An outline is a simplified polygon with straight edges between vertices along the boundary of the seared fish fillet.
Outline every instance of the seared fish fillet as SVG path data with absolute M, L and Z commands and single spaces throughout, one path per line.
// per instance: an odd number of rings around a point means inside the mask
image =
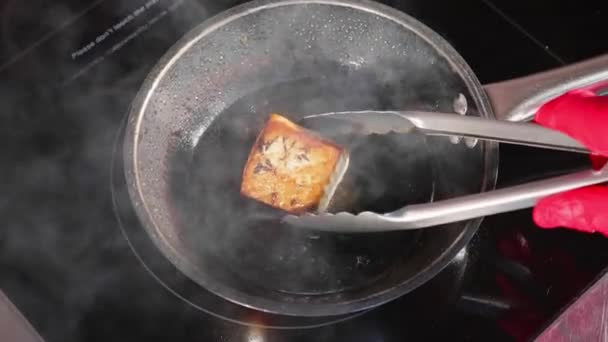
M 348 154 L 346 150 L 332 142 L 311 131 L 297 125 L 280 115 L 272 113 L 265 126 L 258 136 L 250 153 L 242 175 L 241 193 L 245 196 L 291 213 L 298 213 L 315 210 L 324 211 L 328 204 L 325 198 L 331 198 L 337 184 L 334 180 L 339 179 L 346 170 L 348 161 Z

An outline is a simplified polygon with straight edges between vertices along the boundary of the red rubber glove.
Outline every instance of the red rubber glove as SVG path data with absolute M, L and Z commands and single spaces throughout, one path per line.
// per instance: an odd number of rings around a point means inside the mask
M 603 157 L 608 157 L 608 96 L 598 96 L 590 89 L 569 92 L 543 105 L 536 114 L 535 121 L 539 124 L 552 129 L 558 130 L 576 139 L 596 154 L 591 156 L 594 167 L 601 167 L 607 160 Z M 539 201 L 533 211 L 533 219 L 538 226 L 545 228 L 565 227 L 587 232 L 598 232 L 608 237 L 608 186 L 599 185 L 579 189 L 545 198 Z

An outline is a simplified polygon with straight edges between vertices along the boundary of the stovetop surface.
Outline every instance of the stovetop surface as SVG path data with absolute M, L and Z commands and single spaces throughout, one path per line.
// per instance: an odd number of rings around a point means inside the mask
M 356 318 L 319 328 L 283 330 L 254 328 L 225 321 L 202 312 L 178 298 L 153 278 L 132 252 L 118 224 L 111 187 L 113 153 L 129 104 L 148 70 L 179 37 L 205 18 L 234 5 L 238 1 L 150 0 L 124 2 L 115 0 L 10 2 L 0 4 L 0 95 L 2 111 L 0 118 L 2 194 L 0 205 L 3 228 L 0 232 L 0 286 L 47 341 L 164 340 L 247 341 L 387 341 L 448 339 L 462 341 L 511 340 L 535 336 L 608 265 L 605 238 L 557 230 L 545 231 L 532 227 L 529 210 L 487 218 L 472 243 L 442 274 L 416 292 Z M 484 84 L 573 62 L 608 51 L 602 32 L 608 5 L 604 2 L 474 0 L 464 1 L 393 1 L 383 2 L 416 17 L 446 38 L 464 57 Z M 500 185 L 524 181 L 584 165 L 586 157 L 501 145 Z M 455 278 L 464 286 L 448 307 L 435 307 L 427 299 Z

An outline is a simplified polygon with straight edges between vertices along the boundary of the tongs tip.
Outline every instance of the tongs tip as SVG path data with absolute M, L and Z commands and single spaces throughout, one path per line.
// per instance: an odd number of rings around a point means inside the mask
M 342 134 L 353 134 L 366 135 L 377 134 L 382 135 L 390 133 L 408 133 L 415 129 L 413 123 L 406 117 L 395 112 L 361 111 L 349 111 L 345 112 L 333 112 L 309 115 L 302 118 L 300 122 L 307 127 L 318 130 L 321 132 L 329 132 L 335 135 Z
M 365 211 L 358 214 L 353 214 L 348 212 L 328 213 L 306 213 L 299 215 L 295 215 L 289 214 L 284 216 L 282 220 L 283 222 L 295 227 L 322 231 L 341 232 L 369 232 L 371 228 L 377 225 L 380 214 Z

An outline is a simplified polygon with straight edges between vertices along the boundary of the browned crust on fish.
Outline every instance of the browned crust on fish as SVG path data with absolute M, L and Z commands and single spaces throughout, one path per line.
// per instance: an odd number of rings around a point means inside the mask
M 343 148 L 311 131 L 297 125 L 279 114 L 271 114 L 265 126 L 258 136 L 251 150 L 242 175 L 241 193 L 245 196 L 282 210 L 292 213 L 298 213 L 316 209 L 325 191 L 325 187 L 328 183 L 341 156 L 344 152 Z

